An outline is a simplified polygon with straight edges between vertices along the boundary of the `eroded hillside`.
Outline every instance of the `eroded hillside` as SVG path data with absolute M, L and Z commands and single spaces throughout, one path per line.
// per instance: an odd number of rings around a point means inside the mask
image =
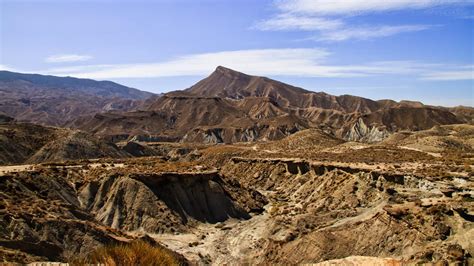
M 101 158 L 105 157 L 114 158 L 123 158 L 133 156 L 125 150 L 120 149 L 113 143 L 102 140 L 91 134 L 77 130 L 53 127 L 47 127 L 29 123 L 20 123 L 13 121 L 0 122 L 0 165 L 9 165 L 32 163 L 53 162 L 59 162 L 69 160 Z
M 0 112 L 12 117 L 20 121 L 30 122 L 44 125 L 55 126 L 60 126 L 83 115 L 90 115 L 95 113 L 116 110 L 126 111 L 134 109 L 143 103 L 145 99 L 153 96 L 153 94 L 124 86 L 110 81 L 97 81 L 89 79 L 82 79 L 70 77 L 63 77 L 49 76 L 34 74 L 25 74 L 6 71 L 0 71 Z
M 323 129 L 340 138 L 351 141 L 378 142 L 383 140 L 393 133 L 406 130 L 414 131 L 425 130 L 437 125 L 468 123 L 472 121 L 472 108 L 447 108 L 425 105 L 419 102 L 382 100 L 377 101 L 350 95 L 335 96 L 320 92 L 310 91 L 264 77 L 252 76 L 220 66 L 212 74 L 185 90 L 170 92 L 150 100 L 137 111 L 127 112 L 115 111 L 80 117 L 67 125 L 108 138 L 125 140 L 138 137 L 142 138 L 205 143 L 230 143 L 278 140 L 304 129 Z
M 113 242 L 126 242 L 145 236 L 182 256 L 190 263 L 230 264 L 259 263 L 289 264 L 314 263 L 345 258 L 349 260 L 382 261 L 415 263 L 428 262 L 472 263 L 474 231 L 473 128 L 468 125 L 440 126 L 421 132 L 402 132 L 376 144 L 346 142 L 322 130 L 305 130 L 278 141 L 224 145 L 208 145 L 184 143 L 135 143 L 142 147 L 142 157 L 130 158 L 70 161 L 63 163 L 35 164 L 24 167 L 2 167 L 2 185 L 1 230 L 0 243 L 3 260 L 15 262 L 50 261 L 70 261 L 72 253 L 87 257 L 96 247 Z M 124 147 L 136 144 L 119 144 Z

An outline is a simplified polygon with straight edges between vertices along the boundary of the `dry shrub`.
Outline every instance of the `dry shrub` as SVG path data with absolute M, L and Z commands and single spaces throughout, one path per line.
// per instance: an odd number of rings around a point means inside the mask
M 176 258 L 174 254 L 162 247 L 154 245 L 144 241 L 138 240 L 130 243 L 105 246 L 99 248 L 92 252 L 85 258 L 73 260 L 70 265 L 88 265 L 93 264 L 95 265 L 100 264 L 109 266 L 136 265 L 181 265 L 180 261 Z
M 395 205 L 388 205 L 383 208 L 390 216 L 391 216 L 397 219 L 401 219 L 402 217 L 407 215 L 409 214 L 409 210 L 403 206 Z
M 464 167 L 464 171 L 469 172 L 471 172 L 471 167 L 470 163 L 466 162 L 465 161 L 463 165 Z

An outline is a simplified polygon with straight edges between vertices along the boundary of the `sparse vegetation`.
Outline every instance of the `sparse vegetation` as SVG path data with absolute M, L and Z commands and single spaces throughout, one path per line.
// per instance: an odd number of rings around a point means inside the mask
M 92 252 L 84 258 L 73 259 L 70 263 L 73 265 L 80 265 L 101 264 L 109 266 L 130 265 L 179 265 L 181 264 L 178 258 L 170 251 L 160 246 L 151 244 L 141 240 L 137 240 L 130 243 L 110 245 L 101 247 Z
M 60 160 L 27 167 L 31 172 L 14 169 L 5 176 L 0 197 L 0 210 L 10 216 L 5 216 L 15 241 L 23 243 L 24 232 L 33 232 L 39 236 L 49 235 L 62 251 L 51 258 L 48 250 L 40 250 L 39 259 L 30 254 L 19 262 L 27 262 L 48 260 L 67 261 L 73 252 L 80 252 L 71 262 L 75 265 L 93 264 L 116 265 L 176 265 L 182 261 L 180 256 L 152 241 L 131 241 L 131 236 L 121 232 L 140 230 L 153 234 L 154 239 L 163 243 L 173 238 L 171 248 L 202 263 L 227 263 L 231 260 L 251 264 L 256 256 L 264 258 L 264 263 L 297 264 L 311 256 L 320 261 L 330 256 L 340 256 L 354 252 L 403 256 L 417 261 L 420 256 L 404 249 L 415 242 L 421 250 L 437 241 L 441 241 L 434 251 L 443 253 L 450 240 L 463 232 L 449 229 L 455 223 L 464 224 L 466 218 L 452 214 L 460 208 L 468 208 L 473 201 L 471 197 L 473 152 L 462 139 L 439 143 L 431 138 L 434 133 L 430 131 L 413 132 L 402 140 L 392 140 L 390 145 L 382 142 L 373 144 L 346 142 L 318 130 L 303 130 L 282 140 L 214 145 L 191 143 L 155 143 L 148 148 L 159 150 L 159 155 L 154 156 L 68 160 Z M 250 250 L 241 261 L 227 252 L 229 246 Z M 78 148 L 90 145 L 82 137 L 70 143 L 74 155 Z M 103 245 L 111 239 L 122 239 L 130 244 Z M 218 223 L 208 226 L 215 215 L 221 213 Z M 172 205 L 175 198 L 186 209 Z M 426 261 L 432 262 L 437 258 L 434 252 Z M 64 241 L 57 232 L 66 232 Z M 362 246 L 356 239 L 369 241 Z M 315 242 L 322 244 L 316 249 L 312 248 Z M 296 249 L 304 251 L 294 256 Z M 42 243 L 40 238 L 34 238 L 35 242 Z M 266 208 L 269 215 L 261 215 Z M 22 220 L 32 221 L 30 226 Z M 312 250 L 310 255 L 303 250 Z M 86 253 L 97 246 L 97 250 Z

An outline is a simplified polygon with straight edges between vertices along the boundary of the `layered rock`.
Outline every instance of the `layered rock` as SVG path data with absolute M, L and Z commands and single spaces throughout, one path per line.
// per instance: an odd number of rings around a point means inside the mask
M 229 218 L 246 219 L 250 218 L 249 211 L 263 211 L 264 198 L 254 191 L 243 189 L 232 189 L 239 183 L 229 183 L 224 181 L 217 172 L 177 173 L 170 173 L 119 175 L 111 175 L 86 184 L 81 188 L 79 198 L 82 206 L 94 214 L 99 221 L 112 227 L 129 231 L 142 230 L 153 233 L 186 231 L 188 222 L 204 222 L 213 223 L 225 221 Z
M 362 118 L 358 118 L 360 119 L 344 134 L 344 139 L 348 141 L 356 141 L 372 143 L 375 142 L 379 142 L 383 140 L 391 134 L 385 129 L 380 129 L 375 126 L 370 127 L 365 124 Z
M 320 92 L 312 92 L 267 78 L 247 75 L 224 67 L 218 67 L 211 75 L 186 90 L 171 92 L 149 101 L 140 111 L 123 113 L 111 112 L 79 119 L 69 125 L 104 136 L 117 135 L 131 137 L 137 135 L 147 135 L 189 142 L 219 143 L 248 142 L 280 139 L 299 130 L 311 128 L 326 128 L 335 136 L 353 141 L 374 142 L 381 141 L 391 133 L 403 130 L 423 130 L 433 126 L 468 122 L 466 115 L 456 115 L 446 108 L 427 106 L 417 102 L 383 100 L 377 101 L 349 95 L 335 96 Z M 462 114 L 471 114 L 464 110 Z
M 3 176 L 0 183 L 1 194 L 0 223 L 0 255 L 3 261 L 13 261 L 25 263 L 35 261 L 66 261 L 75 256 L 88 253 L 100 245 L 121 242 L 127 240 L 125 236 L 96 222 L 92 216 L 81 208 L 74 187 L 70 182 L 60 175 L 49 172 L 26 172 L 13 175 Z
M 38 163 L 55 161 L 56 162 L 69 160 L 102 158 L 106 157 L 111 158 L 124 158 L 131 157 L 131 155 L 121 150 L 114 144 L 103 140 L 91 134 L 76 130 L 48 127 L 27 123 L 21 123 L 12 122 L 4 124 L 0 124 L 0 164 L 11 164 Z

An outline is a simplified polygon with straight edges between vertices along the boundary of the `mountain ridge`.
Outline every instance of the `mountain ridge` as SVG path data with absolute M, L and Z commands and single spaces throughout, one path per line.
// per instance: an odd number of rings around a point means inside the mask
M 81 79 L 69 77 L 63 77 L 47 76 L 36 74 L 26 74 L 4 71 L 0 71 L 0 112 L 12 117 L 19 121 L 30 122 L 52 126 L 62 126 L 69 121 L 73 120 L 83 115 L 88 115 L 100 112 L 115 110 L 127 111 L 132 110 L 142 104 L 146 99 L 154 95 L 152 93 L 141 91 L 131 88 L 109 81 L 96 81 L 88 79 Z
M 99 134 L 129 136 L 144 134 L 148 136 L 175 138 L 185 141 L 208 142 L 234 142 L 278 139 L 303 129 L 312 128 L 327 128 L 340 138 L 365 141 L 380 141 L 391 133 L 401 130 L 420 130 L 429 128 L 435 125 L 453 124 L 466 122 L 466 118 L 454 114 L 449 109 L 423 105 L 417 102 L 409 101 L 396 102 L 391 100 L 376 101 L 356 96 L 346 95 L 336 96 L 320 92 L 313 92 L 264 77 L 251 76 L 219 65 L 213 73 L 187 89 L 180 91 L 172 91 L 152 100 L 138 112 L 126 112 L 104 113 L 100 116 L 90 117 L 74 123 L 74 127 Z M 463 111 L 464 116 L 469 117 L 469 112 Z
M 132 88 L 110 81 L 99 81 L 91 79 L 78 78 L 69 76 L 65 77 L 61 77 L 50 75 L 34 74 L 20 73 L 0 70 L 0 82 L 8 82 L 21 80 L 45 87 L 51 87 L 59 89 L 73 89 L 95 95 L 111 98 L 117 97 L 129 99 L 145 99 L 153 95 L 153 93 L 147 92 Z

